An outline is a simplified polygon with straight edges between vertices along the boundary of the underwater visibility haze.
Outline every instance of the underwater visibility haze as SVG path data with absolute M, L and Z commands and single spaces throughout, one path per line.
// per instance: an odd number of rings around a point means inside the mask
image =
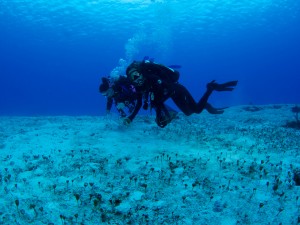
M 0 224 L 56 224 L 126 224 L 231 225 L 274 224 L 295 225 L 300 223 L 300 92 L 300 0 L 41 0 L 0 0 L 0 203 Z M 214 80 L 220 83 L 231 81 L 225 85 L 210 84 L 207 93 L 214 91 L 209 98 L 209 104 L 198 104 L 191 112 L 200 112 L 202 105 L 206 109 L 203 113 L 186 116 L 168 108 L 156 116 L 154 110 L 141 110 L 145 116 L 137 116 L 132 122 L 129 117 L 121 118 L 119 113 L 106 114 L 107 99 L 99 93 L 99 85 L 103 76 L 119 76 L 133 60 L 141 60 L 145 57 L 153 58 L 155 62 L 167 65 L 178 65 L 180 74 L 180 81 L 198 101 L 206 90 L 206 84 Z M 175 84 L 176 92 L 172 97 L 190 103 L 194 102 Z M 107 79 L 102 93 L 109 95 Z M 227 107 L 222 114 L 214 114 L 222 111 L 214 108 Z M 133 90 L 131 83 L 123 89 Z M 175 107 L 171 100 L 167 106 Z
M 217 106 L 229 106 L 245 104 L 299 104 L 300 46 L 300 2 L 293 0 L 254 0 L 250 1 L 220 0 L 142 0 L 71 0 L 67 1 L 55 0 L 0 0 L 0 115 L 102 115 L 105 110 L 105 99 L 99 94 L 98 87 L 102 76 L 124 73 L 126 66 L 133 60 L 141 60 L 145 55 L 154 58 L 156 62 L 168 65 L 175 64 L 181 66 L 180 82 L 188 88 L 197 100 L 204 93 L 206 83 L 214 79 L 220 82 L 238 79 L 240 84 L 233 93 L 219 95 L 214 93 L 210 101 Z

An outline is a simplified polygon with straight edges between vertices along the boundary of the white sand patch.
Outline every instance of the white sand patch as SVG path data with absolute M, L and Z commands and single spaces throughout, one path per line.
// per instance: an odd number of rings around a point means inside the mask
M 0 117 L 0 144 L 1 159 L 0 169 L 0 224 L 162 224 L 299 224 L 300 200 L 300 186 L 297 186 L 294 177 L 300 167 L 300 130 L 285 127 L 287 122 L 295 119 L 291 109 L 292 105 L 269 105 L 267 106 L 242 106 L 230 108 L 222 115 L 211 115 L 204 113 L 188 117 L 181 115 L 164 129 L 157 127 L 153 117 L 137 117 L 130 127 L 121 126 L 117 118 L 97 117 Z

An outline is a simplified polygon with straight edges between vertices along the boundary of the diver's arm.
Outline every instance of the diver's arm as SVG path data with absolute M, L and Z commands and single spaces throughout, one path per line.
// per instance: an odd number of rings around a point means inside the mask
M 137 99 L 137 103 L 134 109 L 134 110 L 127 118 L 131 120 L 129 121 L 133 121 L 133 120 L 139 111 L 142 105 L 142 94 L 138 94 Z
M 113 99 L 111 98 L 107 98 L 106 109 L 107 112 L 110 112 L 111 109 L 113 104 Z

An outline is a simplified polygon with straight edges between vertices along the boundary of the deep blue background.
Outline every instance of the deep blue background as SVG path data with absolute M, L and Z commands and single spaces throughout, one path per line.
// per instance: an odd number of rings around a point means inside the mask
M 262 1 L 252 1 L 258 5 L 251 8 L 246 2 L 237 6 L 230 0 L 212 4 L 224 4 L 204 6 L 209 9 L 205 15 L 195 15 L 203 6 L 196 0 L 194 8 L 193 1 L 182 1 L 183 8 L 173 2 L 139 1 L 135 4 L 119 1 L 117 5 L 102 4 L 93 1 L 94 6 L 90 8 L 84 4 L 80 9 L 77 1 L 64 3 L 65 10 L 44 11 L 54 6 L 43 7 L 48 2 L 38 1 L 41 5 L 34 5 L 13 1 L 3 0 L 0 4 L 0 115 L 100 115 L 104 113 L 105 99 L 97 92 L 101 76 L 108 75 L 117 66 L 120 58 L 128 60 L 141 59 L 146 55 L 154 57 L 156 61 L 167 65 L 178 64 L 182 66 L 180 80 L 191 92 L 196 99 L 200 98 L 205 89 L 205 84 L 213 79 L 222 82 L 234 79 L 240 80 L 237 89 L 231 93 L 214 93 L 210 100 L 215 106 L 223 106 L 245 104 L 281 104 L 285 103 L 300 104 L 299 88 L 300 84 L 300 3 L 290 0 L 282 0 L 264 5 Z M 265 10 L 260 10 L 263 5 Z M 237 10 L 233 11 L 233 5 Z

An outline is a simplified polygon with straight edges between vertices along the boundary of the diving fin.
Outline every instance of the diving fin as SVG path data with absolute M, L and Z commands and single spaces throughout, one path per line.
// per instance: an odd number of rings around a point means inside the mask
M 218 108 L 214 108 L 211 104 L 207 103 L 206 102 L 205 109 L 211 114 L 222 114 L 224 113 L 224 109 L 228 108 L 229 107 Z
M 216 83 L 214 79 L 212 82 L 211 80 L 211 82 L 207 84 L 207 88 L 210 89 L 217 91 L 231 91 L 235 89 L 233 88 L 237 85 L 238 81 L 232 81 L 221 84 Z

